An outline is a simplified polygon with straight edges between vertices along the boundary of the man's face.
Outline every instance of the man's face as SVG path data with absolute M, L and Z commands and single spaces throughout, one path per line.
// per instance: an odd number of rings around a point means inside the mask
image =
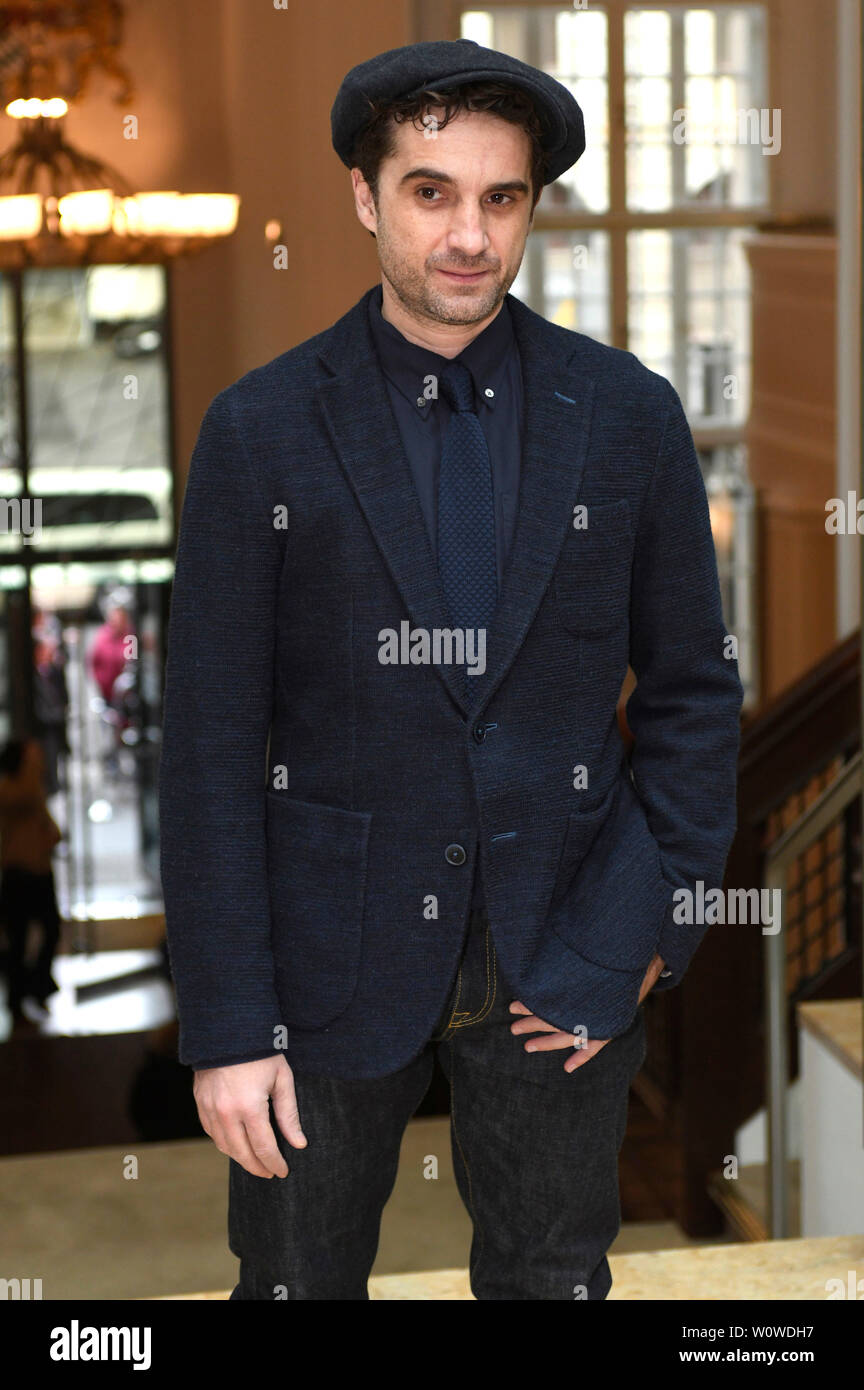
M 518 273 L 532 216 L 531 145 L 528 135 L 518 126 L 489 113 L 461 112 L 438 131 L 429 120 L 441 111 L 430 107 L 425 129 L 435 133 L 431 137 L 408 120 L 394 126 L 395 154 L 380 163 L 377 206 L 358 168 L 352 171 L 358 216 L 365 227 L 375 232 L 382 273 L 405 308 L 416 317 L 452 325 L 469 325 L 492 316 Z

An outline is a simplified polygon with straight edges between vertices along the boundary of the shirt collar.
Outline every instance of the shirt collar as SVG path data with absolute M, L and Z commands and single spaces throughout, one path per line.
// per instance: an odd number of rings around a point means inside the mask
M 369 301 L 370 326 L 384 374 L 414 407 L 418 415 L 431 419 L 430 400 L 425 394 L 427 377 L 438 375 L 449 359 L 410 341 L 391 323 L 383 317 L 381 310 L 383 291 L 379 283 Z M 509 308 L 505 300 L 492 322 L 468 344 L 456 359 L 468 368 L 473 379 L 476 401 L 492 411 L 500 397 L 509 356 L 516 343 Z

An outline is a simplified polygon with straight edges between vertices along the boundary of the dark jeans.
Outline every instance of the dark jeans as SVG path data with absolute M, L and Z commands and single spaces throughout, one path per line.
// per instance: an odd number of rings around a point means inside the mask
M 413 1062 L 395 1074 L 371 1080 L 345 1080 L 295 1072 L 296 1098 L 308 1148 L 295 1151 L 276 1129 L 279 1146 L 291 1170 L 285 1179 L 254 1177 L 231 1159 L 229 1183 L 229 1245 L 240 1261 L 240 1276 L 231 1299 L 368 1300 L 367 1279 L 377 1252 L 381 1213 L 394 1185 L 403 1131 L 430 1086 L 436 1048 L 451 1083 L 451 1152 L 459 1190 L 474 1225 L 469 1267 L 472 1293 L 479 1300 L 603 1300 L 612 1285 L 606 1254 L 620 1227 L 618 1156 L 625 1132 L 629 1088 L 646 1055 L 643 1007 L 626 1033 L 615 1038 L 573 1073 L 563 1071 L 568 1050 L 525 1053 L 526 1035 L 511 1035 L 509 1004 L 516 997 L 501 975 L 485 912 L 470 917 L 462 959 L 448 1002 L 425 1049 Z
M 5 923 L 8 940 L 8 950 L 5 969 L 8 983 L 8 1005 L 11 1012 L 18 1014 L 23 997 L 44 998 L 57 990 L 51 975 L 51 967 L 60 934 L 60 922 L 56 900 L 53 873 L 36 874 L 22 868 L 8 867 L 3 870 L 0 886 L 0 921 Z M 41 925 L 41 938 L 36 962 L 31 971 L 24 967 L 24 957 L 28 924 L 34 920 Z

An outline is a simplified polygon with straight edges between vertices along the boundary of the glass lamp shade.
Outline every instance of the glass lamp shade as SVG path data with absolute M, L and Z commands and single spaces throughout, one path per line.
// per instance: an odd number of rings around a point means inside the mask
M 114 231 L 121 235 L 188 237 L 225 236 L 234 231 L 238 219 L 239 197 L 229 194 L 197 194 L 183 195 L 173 192 L 145 192 L 123 199 L 114 220 Z
M 31 238 L 38 235 L 42 225 L 43 209 L 41 196 L 37 194 L 29 194 L 4 197 L 0 197 L 0 240 L 18 240 Z
M 59 232 L 64 236 L 81 235 L 95 235 L 111 230 L 114 201 L 114 195 L 110 189 L 98 189 L 67 194 L 58 200 L 58 209 L 60 216 Z
M 180 198 L 176 211 L 178 219 L 175 229 L 176 234 L 191 236 L 228 236 L 235 230 L 238 218 L 239 197 L 229 194 L 189 194 Z

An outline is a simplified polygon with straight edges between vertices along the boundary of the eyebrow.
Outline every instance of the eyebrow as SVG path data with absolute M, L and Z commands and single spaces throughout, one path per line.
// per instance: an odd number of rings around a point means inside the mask
M 452 185 L 456 182 L 451 176 L 442 171 L 429 167 L 420 167 L 409 170 L 400 180 L 401 185 L 413 179 L 423 178 Z M 525 181 L 516 179 L 492 183 L 486 191 L 513 191 L 526 193 L 530 192 L 529 186 Z

